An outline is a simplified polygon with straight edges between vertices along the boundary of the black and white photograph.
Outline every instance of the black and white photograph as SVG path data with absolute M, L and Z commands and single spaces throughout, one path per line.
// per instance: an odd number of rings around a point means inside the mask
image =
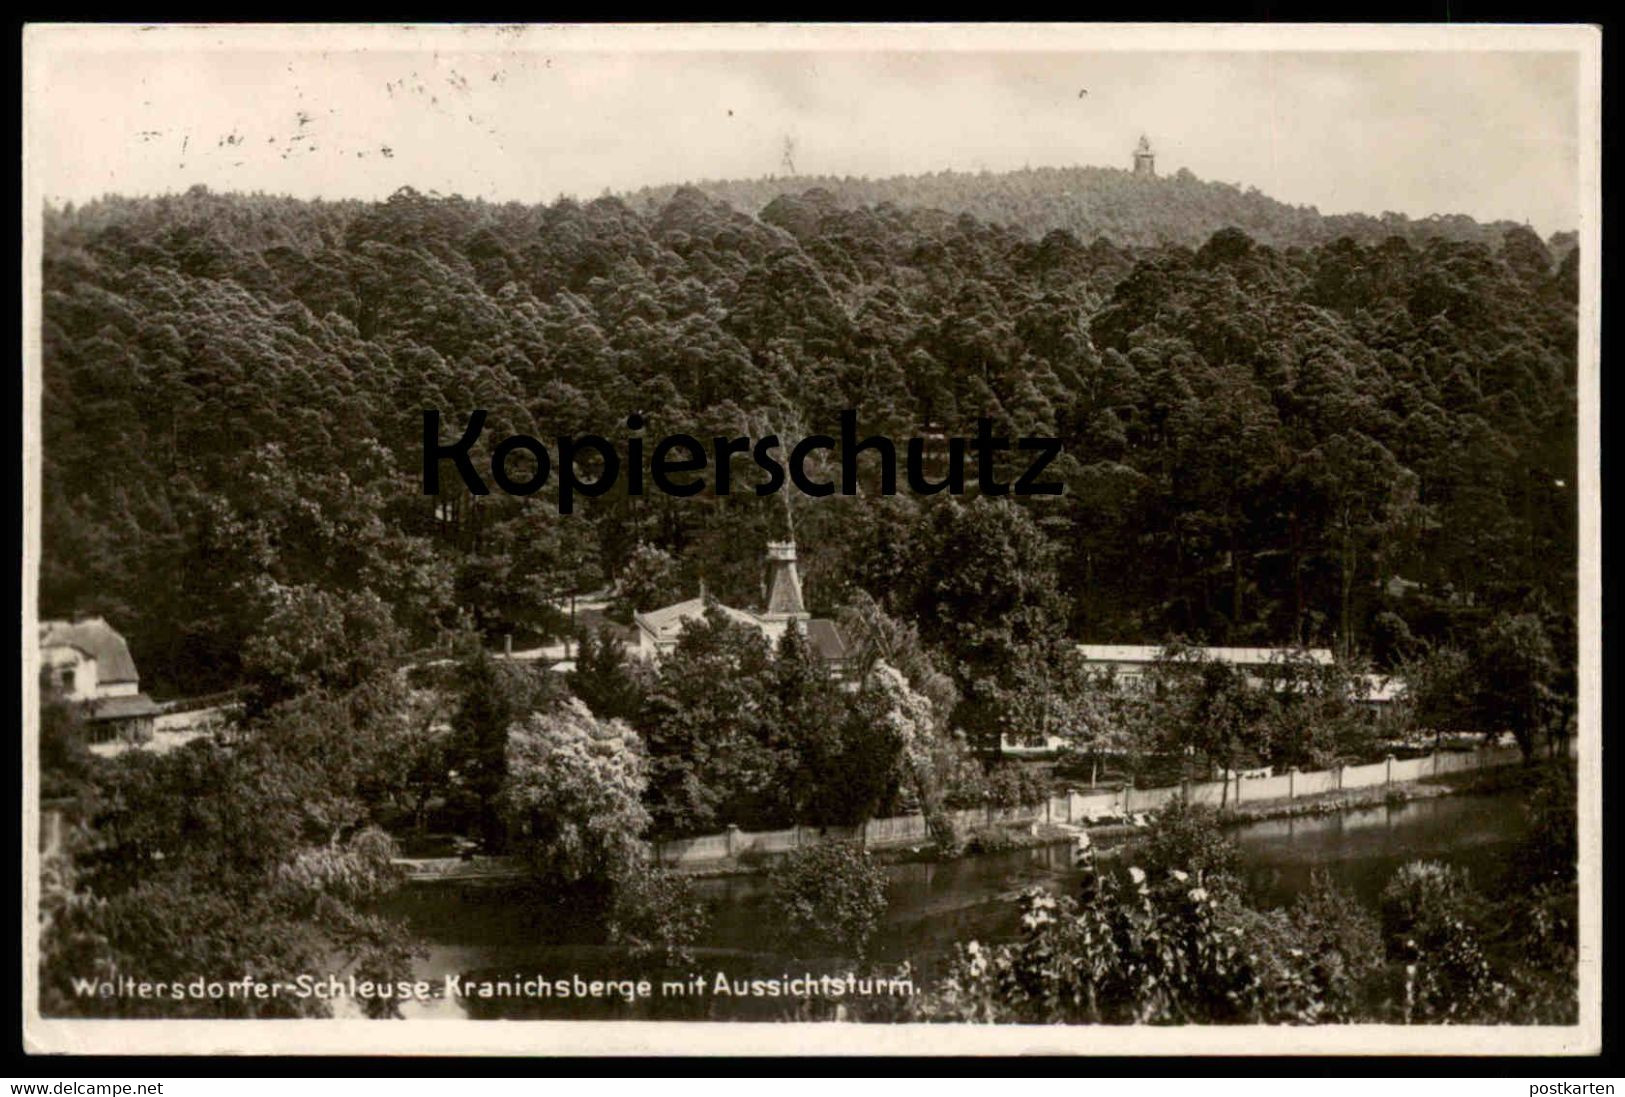
M 1599 430 L 1600 30 L 1582 26 L 586 25 L 43 25 L 23 31 L 23 1044 L 36 1053 L 839 1054 L 1595 1054 L 1601 1043 L 1601 675 Z

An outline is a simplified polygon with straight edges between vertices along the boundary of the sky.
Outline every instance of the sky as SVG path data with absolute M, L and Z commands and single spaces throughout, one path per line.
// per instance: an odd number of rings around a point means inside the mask
M 1535 38 L 1540 49 L 1415 49 L 1331 50 L 1324 35 L 1286 50 L 1260 50 L 1221 36 L 1150 34 L 1107 50 L 1101 32 L 881 32 L 848 28 L 845 36 L 755 31 L 449 28 L 429 32 L 382 28 L 351 34 L 310 26 L 304 29 L 108 29 L 31 35 L 25 46 L 28 169 L 36 193 L 57 204 L 110 194 L 151 195 L 195 186 L 329 198 L 384 198 L 399 187 L 529 203 L 657 184 L 786 173 L 786 151 L 800 174 L 883 175 L 1081 165 L 1127 168 L 1140 134 L 1150 137 L 1161 174 L 1187 168 L 1201 178 L 1255 187 L 1280 200 L 1335 212 L 1465 213 L 1480 219 L 1527 221 L 1544 234 L 1578 227 L 1581 65 L 1569 42 Z

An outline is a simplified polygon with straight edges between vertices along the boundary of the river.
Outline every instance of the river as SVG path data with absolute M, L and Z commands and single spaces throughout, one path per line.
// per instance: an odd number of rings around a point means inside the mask
M 1405 861 L 1428 857 L 1466 867 L 1480 886 L 1495 887 L 1507 852 L 1527 829 L 1519 793 L 1438 797 L 1318 816 L 1248 822 L 1233 829 L 1253 895 L 1265 907 L 1288 903 L 1320 868 L 1367 903 L 1373 902 L 1393 871 Z M 956 941 L 1010 939 L 1019 929 L 1014 899 L 1026 887 L 1039 884 L 1064 892 L 1074 884 L 1068 843 L 1006 853 L 888 867 L 890 909 L 871 947 L 872 959 L 884 965 L 910 960 L 921 983 L 928 983 Z M 407 886 L 391 899 L 385 912 L 406 919 L 428 948 L 415 966 L 418 977 L 436 982 L 456 973 L 496 979 L 541 975 L 550 980 L 581 974 L 585 978 L 658 978 L 615 949 L 559 942 L 559 931 L 496 890 L 427 884 Z M 846 970 L 834 961 L 792 957 L 766 940 L 766 880 L 759 875 L 696 880 L 697 890 L 710 909 L 711 921 L 696 950 L 695 972 L 763 977 Z M 446 998 L 405 1004 L 408 1017 L 701 1018 L 760 1020 L 787 1016 L 783 1001 L 707 998 L 637 1002 Z

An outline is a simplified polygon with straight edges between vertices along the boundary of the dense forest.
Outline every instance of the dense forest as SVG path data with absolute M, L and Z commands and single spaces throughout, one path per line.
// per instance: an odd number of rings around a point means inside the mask
M 171 750 L 90 756 L 77 708 L 44 698 L 40 786 L 72 824 L 42 878 L 42 1008 L 47 1014 L 273 1016 L 327 1012 L 325 1001 L 152 1001 L 87 997 L 76 984 L 91 972 L 189 980 L 200 972 L 288 977 L 330 961 L 380 981 L 411 970 L 411 936 L 371 905 L 395 886 L 399 843 L 453 835 L 521 863 L 545 933 L 574 918 L 634 955 L 683 956 L 702 920 L 684 881 L 652 866 L 647 843 L 741 828 L 838 827 L 918 810 L 944 856 L 1003 837 L 955 833 L 953 808 L 1035 803 L 1045 778 L 1000 758 L 1002 736 L 1060 732 L 1079 780 L 1107 755 L 1126 781 L 1157 765 L 1317 767 L 1368 755 L 1379 733 L 1354 702 L 1366 665 L 1404 668 L 1414 729 L 1516 733 L 1528 761 L 1572 727 L 1575 658 L 1578 254 L 1519 226 L 1281 239 L 1280 228 L 1179 201 L 1177 179 L 1128 197 L 1121 241 L 894 204 L 858 208 L 825 188 L 773 197 L 754 216 L 690 187 L 642 199 L 499 206 L 402 190 L 383 203 L 322 203 L 204 191 L 46 211 L 44 251 L 41 617 L 102 613 L 129 639 L 146 688 L 161 696 L 244 687 L 233 726 Z M 1032 1020 L 1565 1019 L 1572 1013 L 1574 854 L 1557 825 L 1508 903 L 1490 904 L 1437 865 L 1404 870 L 1384 895 L 1383 934 L 1335 895 L 1277 916 L 1232 903 L 1204 873 L 1205 828 L 1151 877 L 1163 892 L 1103 889 L 1076 908 L 1033 898 L 1025 941 L 990 954 L 1020 985 L 1074 990 L 1073 932 L 1158 906 L 1158 931 L 1102 970 L 1100 1016 L 1054 1016 L 967 961 L 936 1016 Z M 631 495 L 621 486 L 560 513 L 556 491 L 474 497 L 446 467 L 438 496 L 423 492 L 423 410 L 439 410 L 448 444 L 474 408 L 490 412 L 476 464 L 506 435 L 627 437 L 634 412 L 647 438 L 830 435 L 850 408 L 867 434 L 969 437 L 985 417 L 1004 435 L 1060 438 L 1063 496 L 997 497 L 973 474 L 964 495 L 882 495 L 870 454 L 855 496 L 747 491 Z M 837 618 L 852 651 L 841 682 L 794 629 L 775 648 L 714 610 L 656 664 L 629 657 L 608 631 L 582 635 L 570 673 L 490 656 L 491 647 L 566 633 L 568 595 L 601 592 L 618 618 L 707 590 L 732 606 L 761 604 L 765 541 L 795 538 L 810 610 Z M 786 926 L 873 926 L 885 899 L 861 853 L 829 847 L 777 885 Z M 1298 688 L 1262 690 L 1179 640 L 1337 647 L 1337 665 L 1283 664 Z M 1167 643 L 1145 691 L 1117 691 L 1086 667 L 1068 640 Z M 1217 926 L 1238 963 L 1210 972 Z M 1304 967 L 1331 950 L 1354 976 Z M 1547 815 L 1572 817 L 1572 788 Z
M 687 188 L 643 212 L 621 199 L 499 206 L 402 190 L 383 203 L 324 203 L 193 191 L 49 210 L 45 219 L 42 617 L 102 612 L 128 636 L 149 688 L 169 694 L 235 685 L 246 646 L 292 591 L 368 601 L 418 647 L 457 627 L 534 636 L 559 632 L 562 595 L 612 587 L 641 609 L 706 588 L 733 605 L 760 603 L 762 544 L 794 527 L 811 609 L 834 614 L 863 590 L 949 652 L 968 681 L 1036 619 L 1081 640 L 1327 644 L 1386 663 L 1479 629 L 1497 612 L 1537 616 L 1562 665 L 1574 665 L 1577 252 L 1555 253 L 1528 228 L 1508 227 L 1490 244 L 1434 237 L 1272 248 L 1237 227 L 1214 232 L 1197 246 L 1135 247 L 1055 229 L 1040 236 L 930 209 L 849 208 L 826 189 L 775 198 L 755 217 Z M 929 428 L 969 436 L 982 415 L 1010 434 L 1061 437 L 1065 496 L 1002 502 L 1011 515 L 990 522 L 943 496 L 602 496 L 562 517 L 550 495 L 474 497 L 449 473 L 437 499 L 421 494 L 422 410 L 439 409 L 448 434 L 476 407 L 491 412 L 481 451 L 508 434 L 627 436 L 626 416 L 641 413 L 649 437 L 833 433 L 840 409 L 855 408 L 865 431 L 903 438 Z M 1204 184 L 1158 180 L 1134 216 L 1159 224 L 1161 196 Z
M 1002 173 L 941 171 L 930 174 L 883 178 L 820 176 L 790 176 L 743 180 L 705 180 L 690 186 L 746 212 L 760 212 L 782 195 L 795 196 L 816 188 L 828 192 L 843 210 L 881 205 L 940 210 L 1006 226 L 1038 239 L 1054 229 L 1066 230 L 1085 242 L 1101 236 L 1122 246 L 1184 245 L 1196 249 L 1218 230 L 1238 227 L 1257 242 L 1273 247 L 1310 247 L 1347 237 L 1361 244 L 1378 244 L 1397 236 L 1419 247 L 1434 237 L 1495 247 L 1515 222 L 1480 223 L 1464 215 L 1436 215 L 1415 220 L 1399 213 L 1323 215 L 1314 206 L 1293 206 L 1268 197 L 1255 188 L 1199 179 L 1186 168 L 1162 177 L 1142 177 L 1123 170 L 1082 166 L 1030 168 Z M 623 196 L 639 210 L 659 208 L 681 187 L 645 188 Z M 1546 243 L 1561 252 L 1575 244 L 1573 232 L 1556 234 Z

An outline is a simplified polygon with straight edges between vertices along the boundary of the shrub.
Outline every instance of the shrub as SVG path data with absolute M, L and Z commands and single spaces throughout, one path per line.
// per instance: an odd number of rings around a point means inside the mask
M 1577 810 L 1573 775 L 1567 762 L 1544 767 L 1536 780 L 1526 807 L 1531 825 L 1529 833 L 1512 854 L 1507 892 L 1516 897 L 1506 907 L 1491 944 L 1508 959 L 1520 1013 L 1516 1019 L 1533 1023 L 1574 1024 L 1578 1015 L 1577 974 L 1578 949 Z
M 1138 852 L 1137 860 L 1155 880 L 1175 870 L 1186 872 L 1210 889 L 1230 891 L 1239 889 L 1240 855 L 1234 842 L 1223 832 L 1218 815 L 1213 809 L 1176 800 L 1157 813 L 1144 849 Z
M 800 850 L 790 856 L 770 875 L 771 903 L 782 938 L 794 947 L 824 947 L 842 954 L 861 958 L 888 905 L 885 874 L 866 851 L 845 843 L 831 843 Z
M 1464 872 L 1436 862 L 1412 862 L 1400 867 L 1383 892 L 1380 903 L 1383 930 L 1388 957 L 1404 964 L 1404 984 L 1398 1019 L 1406 1023 L 1465 1023 L 1504 1019 L 1512 1005 L 1509 989 L 1496 978 L 1485 952 L 1476 922 L 1477 905 Z
M 1530 824 L 1529 833 L 1514 854 L 1512 866 L 1518 880 L 1533 888 L 1546 884 L 1573 884 L 1577 877 L 1578 855 L 1577 819 L 1577 793 L 1570 768 L 1566 762 L 1544 767 L 1527 802 L 1526 811 Z
M 650 869 L 627 874 L 618 881 L 608 918 L 610 942 L 627 947 L 635 958 L 654 960 L 664 965 L 692 963 L 691 946 L 703 930 L 707 919 L 704 907 L 695 896 L 689 878 L 665 869 Z
M 985 783 L 985 801 L 995 807 L 1018 807 L 1033 804 L 1048 796 L 1048 787 L 1042 775 L 1033 769 L 1024 765 L 1007 763 L 995 767 L 987 772 Z
M 932 845 L 938 857 L 948 858 L 957 856 L 963 851 L 964 841 L 952 816 L 945 812 L 927 812 L 927 826 L 932 839 Z
M 1522 1023 L 1574 1025 L 1578 1020 L 1578 891 L 1576 886 L 1543 884 L 1510 904 L 1502 932 L 1494 943 L 1509 960 L 1508 982 L 1513 986 L 1516 1010 L 1510 1020 Z
M 1240 977 L 1234 985 L 1238 1005 L 1250 1010 L 1256 1020 L 1306 1024 L 1330 1021 L 1325 989 L 1318 978 L 1314 956 L 1297 937 L 1291 920 L 1284 910 L 1257 910 L 1231 899 L 1215 903 L 1213 919 L 1219 943 L 1235 950 L 1233 959 Z M 1222 965 L 1216 974 L 1232 974 Z
M 1104 873 L 1092 898 L 1083 903 L 1036 888 L 1021 895 L 1021 938 L 1015 943 L 987 946 L 974 941 L 961 946 L 937 988 L 916 1001 L 922 1019 L 963 1022 L 1140 1024 L 1235 1023 L 1303 1023 L 1318 1020 L 1320 1010 L 1304 950 L 1290 946 L 1281 917 L 1248 911 L 1175 873 L 1153 882 L 1142 869 L 1132 868 L 1129 881 Z
M 992 826 L 979 829 L 973 833 L 965 840 L 964 847 L 966 852 L 983 854 L 1008 852 L 1023 847 L 1023 842 L 1007 828 Z
M 1375 997 L 1384 957 L 1381 930 L 1375 918 L 1349 893 L 1335 886 L 1328 875 L 1318 870 L 1312 875 L 1310 889 L 1299 896 L 1287 913 L 1294 941 L 1310 958 L 1314 979 L 1321 988 L 1330 1021 L 1352 1021 L 1363 1015 Z
M 1405 959 L 1412 945 L 1406 944 L 1433 923 L 1458 913 L 1463 903 L 1467 889 L 1465 872 L 1438 862 L 1414 861 L 1401 866 L 1387 884 L 1380 898 L 1382 931 L 1391 957 Z

